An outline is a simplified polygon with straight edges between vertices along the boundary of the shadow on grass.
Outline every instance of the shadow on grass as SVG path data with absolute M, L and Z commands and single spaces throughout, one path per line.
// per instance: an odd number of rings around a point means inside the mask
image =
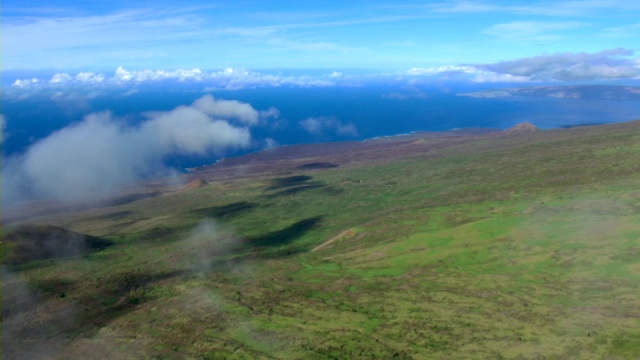
M 327 186 L 320 183 L 313 183 L 311 184 L 299 186 L 288 188 L 278 192 L 267 195 L 265 195 L 266 198 L 271 199 L 284 196 L 294 195 L 301 192 L 314 189 L 321 188 Z
M 151 273 L 143 272 L 123 272 L 111 274 L 103 279 L 98 279 L 99 284 L 95 291 L 82 297 L 78 300 L 79 304 L 86 310 L 82 313 L 80 327 L 87 329 L 99 329 L 114 319 L 127 313 L 140 305 L 155 298 L 150 291 L 150 286 L 160 281 L 166 280 L 188 274 L 188 272 L 183 270 L 172 271 Z
M 318 227 L 324 216 L 318 216 L 301 220 L 283 229 L 271 232 L 256 237 L 245 239 L 245 245 L 249 247 L 276 247 L 290 244 L 308 232 Z
M 122 272 L 111 274 L 94 282 L 74 281 L 62 278 L 46 279 L 26 284 L 21 280 L 13 280 L 8 288 L 3 283 L 3 306 L 2 313 L 3 327 L 2 352 L 3 358 L 11 358 L 38 359 L 51 358 L 53 346 L 44 346 L 47 357 L 43 351 L 44 344 L 65 346 L 65 341 L 80 334 L 84 337 L 90 337 L 113 320 L 130 312 L 139 305 L 158 297 L 153 284 L 182 275 L 182 271 L 149 273 L 145 272 Z
M 306 175 L 295 175 L 297 176 L 292 176 L 281 178 L 276 178 L 271 181 L 271 186 L 266 189 L 270 190 L 276 190 L 289 187 L 297 186 L 305 183 L 314 178 Z
M 296 167 L 296 169 L 307 170 L 315 170 L 326 169 L 337 168 L 340 166 L 337 164 L 325 162 L 316 162 L 314 163 L 310 163 L 301 165 Z
M 294 195 L 308 190 L 323 189 L 326 194 L 334 196 L 340 194 L 342 190 L 328 185 L 321 181 L 308 181 L 314 178 L 310 176 L 304 175 L 298 175 L 282 178 L 272 179 L 272 185 L 266 189 L 271 191 L 275 190 L 279 190 L 279 191 L 264 195 L 264 198 L 269 199 Z M 334 164 L 325 165 L 325 163 L 317 163 L 321 166 L 328 166 Z M 315 166 L 317 164 L 309 164 Z
M 210 207 L 190 211 L 190 213 L 195 214 L 201 217 L 208 217 L 221 219 L 225 219 L 240 215 L 244 213 L 249 211 L 258 206 L 257 204 L 249 202 L 243 201 L 220 206 Z
M 17 269 L 22 266 L 34 261 L 75 257 L 88 254 L 92 252 L 103 250 L 113 245 L 112 241 L 102 238 L 80 233 L 50 225 L 23 224 L 4 235 L 3 241 L 10 245 L 12 249 L 9 254 L 3 254 L 2 262 Z

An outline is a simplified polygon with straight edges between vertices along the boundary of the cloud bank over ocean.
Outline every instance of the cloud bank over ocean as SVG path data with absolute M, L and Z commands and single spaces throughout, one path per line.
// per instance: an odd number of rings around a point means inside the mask
M 131 126 L 116 118 L 109 112 L 92 113 L 78 123 L 68 126 L 31 145 L 25 153 L 6 159 L 3 164 L 3 179 L 2 196 L 3 204 L 10 204 L 29 199 L 52 199 L 63 202 L 75 202 L 92 201 L 113 195 L 123 187 L 152 176 L 168 176 L 176 171 L 163 164 L 166 158 L 173 155 L 200 156 L 211 154 L 221 154 L 229 150 L 247 148 L 252 145 L 251 128 L 259 123 L 260 113 L 249 104 L 237 101 L 221 100 L 207 94 L 188 106 L 180 106 L 170 111 L 147 113 L 148 119 L 137 126 Z
M 316 136 L 321 136 L 330 133 L 334 133 L 339 136 L 348 137 L 355 137 L 359 135 L 356 126 L 352 123 L 344 123 L 335 117 L 314 117 L 305 119 L 299 122 L 299 125 L 307 132 Z
M 345 86 L 361 86 L 372 83 L 409 84 L 418 80 L 433 81 L 456 81 L 474 83 L 523 83 L 554 82 L 561 83 L 599 81 L 640 81 L 640 60 L 635 49 L 616 48 L 592 53 L 584 52 L 566 52 L 488 63 L 449 65 L 430 67 L 416 67 L 394 71 L 355 70 L 331 71 L 299 71 L 273 70 L 259 71 L 230 68 L 211 71 L 198 68 L 170 70 L 128 70 L 119 66 L 112 75 L 88 71 L 75 73 L 60 72 L 44 77 L 5 77 L 6 85 L 3 97 L 8 100 L 19 101 L 35 95 L 62 97 L 81 91 L 86 96 L 100 97 L 105 91 L 120 90 L 123 96 L 134 94 L 146 86 L 155 86 L 170 83 L 176 88 L 184 87 L 203 92 L 263 88 L 278 88 L 282 87 L 297 88 Z

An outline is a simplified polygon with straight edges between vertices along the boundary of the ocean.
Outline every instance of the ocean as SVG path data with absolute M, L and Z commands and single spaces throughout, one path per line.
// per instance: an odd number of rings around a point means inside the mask
M 221 157 L 234 156 L 264 148 L 267 138 L 272 144 L 285 145 L 305 143 L 355 140 L 421 131 L 441 131 L 459 128 L 475 127 L 504 129 L 525 121 L 545 129 L 618 122 L 640 119 L 640 103 L 635 101 L 540 98 L 517 96 L 501 98 L 475 98 L 455 95 L 463 92 L 485 90 L 486 86 L 442 86 L 438 85 L 417 87 L 378 85 L 345 87 L 269 88 L 210 91 L 216 98 L 246 102 L 259 111 L 274 107 L 279 110 L 280 116 L 251 129 L 255 145 L 249 149 L 202 157 L 174 157 L 166 159 L 166 163 L 179 169 L 213 163 Z M 2 152 L 5 157 L 18 155 L 39 140 L 60 129 L 81 121 L 86 114 L 109 110 L 122 121 L 134 126 L 145 119 L 142 113 L 150 111 L 167 111 L 181 105 L 188 105 L 206 93 L 199 91 L 176 91 L 160 88 L 150 88 L 127 96 L 116 92 L 89 97 L 58 97 L 47 95 L 38 95 L 22 100 L 4 100 L 2 106 L 2 113 L 7 120 Z M 300 123 L 309 118 L 330 119 L 335 123 L 351 126 L 351 131 L 341 133 L 330 129 L 310 134 Z

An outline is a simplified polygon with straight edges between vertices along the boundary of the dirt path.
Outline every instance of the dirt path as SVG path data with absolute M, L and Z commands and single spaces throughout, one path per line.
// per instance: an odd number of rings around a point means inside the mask
M 350 237 L 356 234 L 355 229 L 354 231 L 353 227 L 342 232 L 326 241 L 312 249 L 311 252 L 315 252 L 318 251 L 334 242 L 341 239 Z

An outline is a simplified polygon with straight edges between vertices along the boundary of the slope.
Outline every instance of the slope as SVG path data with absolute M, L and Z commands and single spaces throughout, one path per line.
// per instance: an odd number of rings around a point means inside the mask
M 425 137 L 416 145 L 416 135 L 401 144 L 408 151 L 379 151 L 380 155 L 351 160 L 332 154 L 273 159 L 281 165 L 271 171 L 264 167 L 243 177 L 194 175 L 207 179 L 210 185 L 189 191 L 175 192 L 122 205 L 45 219 L 59 226 L 110 239 L 115 245 L 91 255 L 12 268 L 10 282 L 3 281 L 3 293 L 16 293 L 25 282 L 34 305 L 20 310 L 22 322 L 17 325 L 15 311 L 3 316 L 3 353 L 33 355 L 43 349 L 28 344 L 46 344 L 46 350 L 68 359 L 99 353 L 106 357 L 199 358 L 511 358 L 640 357 L 639 243 L 640 121 L 622 124 L 520 133 L 502 133 L 449 138 Z M 65 309 L 65 322 L 48 309 Z M 304 167 L 305 163 L 340 165 Z M 63 290 L 67 297 L 53 296 Z

